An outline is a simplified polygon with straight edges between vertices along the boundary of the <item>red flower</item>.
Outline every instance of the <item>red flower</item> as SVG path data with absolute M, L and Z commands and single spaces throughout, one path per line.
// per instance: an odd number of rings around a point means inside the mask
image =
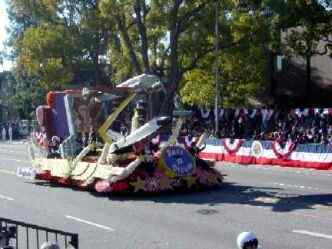
M 113 184 L 112 185 L 112 191 L 119 192 L 127 190 L 129 186 L 127 182 L 117 182 Z

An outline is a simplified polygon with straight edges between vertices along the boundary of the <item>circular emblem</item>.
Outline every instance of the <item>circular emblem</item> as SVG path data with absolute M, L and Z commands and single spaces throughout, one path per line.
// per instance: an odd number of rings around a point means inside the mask
M 251 152 L 254 157 L 258 157 L 261 156 L 262 152 L 263 152 L 263 148 L 262 144 L 258 141 L 254 141 L 252 144 L 251 148 Z
M 162 152 L 161 156 L 161 160 L 162 168 L 166 171 L 165 173 L 173 177 L 178 177 L 187 176 L 192 174 L 195 168 L 195 161 L 193 157 L 188 151 L 181 147 L 177 146 L 170 146 L 165 148 Z

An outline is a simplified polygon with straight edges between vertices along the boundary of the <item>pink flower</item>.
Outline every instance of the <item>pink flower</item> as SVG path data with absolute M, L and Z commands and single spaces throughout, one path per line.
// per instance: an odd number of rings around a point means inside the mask
M 109 181 L 105 180 L 101 180 L 99 181 L 95 184 L 95 188 L 97 192 L 102 193 L 109 192 L 113 189 L 112 188 Z
M 156 192 L 160 189 L 159 182 L 159 178 L 155 177 L 148 177 L 150 178 L 146 178 L 145 183 L 145 191 L 150 192 Z
M 164 174 L 161 170 L 157 169 L 156 169 L 154 173 L 155 178 L 156 177 L 159 177 L 160 178 L 164 176 Z

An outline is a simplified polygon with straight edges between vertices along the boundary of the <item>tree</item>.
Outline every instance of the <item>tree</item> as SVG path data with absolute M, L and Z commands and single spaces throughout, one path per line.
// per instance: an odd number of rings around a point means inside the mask
M 5 121 L 18 117 L 22 118 L 26 118 L 30 119 L 34 113 L 34 108 L 44 102 L 44 97 L 45 92 L 40 88 L 36 88 L 32 83 L 32 79 L 26 78 L 22 78 L 17 81 L 14 72 L 5 71 L 5 72 L 0 73 L 1 97 L 1 103 L 2 111 L 6 110 L 4 113 L 0 114 L 0 120 Z
M 2 53 L 0 50 L 0 66 L 3 67 L 4 59 L 3 51 Z
M 61 0 L 35 1 L 21 0 L 11 0 L 10 11 L 12 21 L 10 45 L 14 48 L 13 56 L 17 58 L 19 74 L 27 74 L 37 79 L 40 84 L 46 89 L 53 88 L 60 88 L 69 84 L 81 84 L 90 85 L 101 84 L 110 82 L 107 61 L 103 59 L 106 55 L 109 34 L 108 33 L 108 25 L 99 14 L 98 5 L 98 1 L 90 0 L 79 1 Z
M 147 1 L 141 0 L 129 1 L 101 0 L 100 7 L 102 15 L 115 25 L 113 32 L 116 42 L 110 46 L 110 57 L 117 70 L 116 79 L 120 81 L 124 77 L 134 74 L 139 74 L 143 72 L 157 74 L 167 80 L 168 91 L 165 102 L 163 106 L 163 111 L 167 111 L 168 107 L 172 106 L 172 101 L 183 75 L 187 72 L 195 68 L 198 62 L 213 48 L 210 39 L 213 32 L 212 18 L 213 14 L 213 1 L 197 1 L 167 0 Z M 132 65 L 122 64 L 129 61 Z
M 251 12 L 245 11 L 234 8 L 230 5 L 229 8 L 220 15 L 221 35 L 218 39 L 221 42 L 219 46 L 221 50 L 220 57 L 220 78 L 222 97 L 221 105 L 225 107 L 244 106 L 249 104 L 249 98 L 265 93 L 267 87 L 268 71 L 268 64 L 267 64 L 269 52 L 267 46 L 270 39 L 268 27 L 269 21 L 259 13 L 261 11 Z M 185 75 L 182 84 L 181 95 L 184 102 L 188 104 L 203 105 L 213 106 L 214 102 L 215 90 L 214 68 L 216 56 L 215 51 L 210 51 L 197 66 L 200 69 L 194 69 Z
M 301 56 L 306 62 L 306 97 L 309 98 L 312 92 L 311 75 L 311 60 L 314 55 L 325 55 L 332 52 L 331 48 L 332 46 L 332 14 L 331 9 L 332 5 L 331 1 L 309 0 L 304 1 L 275 1 L 271 3 L 271 7 L 275 13 L 273 24 L 273 30 L 275 37 L 279 37 L 275 41 L 281 51 L 282 50 L 288 57 L 297 56 Z M 286 30 L 286 36 L 282 38 L 280 37 L 282 30 Z
M 34 119 L 36 107 L 45 103 L 45 97 L 46 91 L 40 86 L 35 84 L 36 79 L 22 75 L 19 76 L 13 72 L 9 82 L 10 87 L 13 94 L 11 94 L 8 100 L 9 104 L 12 108 L 15 113 L 17 113 L 20 118 L 25 119 Z
M 46 24 L 39 25 L 41 26 L 28 28 L 24 33 L 24 36 L 19 45 L 23 48 L 18 59 L 18 69 L 24 72 L 27 72 L 30 77 L 37 75 L 39 79 L 38 80 L 39 85 L 48 90 L 51 89 L 60 89 L 72 80 L 72 59 L 74 56 L 74 45 L 68 32 L 64 27 L 60 25 L 58 26 Z
M 188 91 L 194 81 L 201 82 L 200 75 L 205 74 L 204 79 L 213 84 L 212 72 L 215 58 L 214 47 L 214 14 L 215 0 L 188 1 L 180 0 L 158 0 L 154 1 L 138 0 L 86 0 L 82 1 L 64 0 L 31 1 L 27 0 L 11 0 L 12 26 L 11 44 L 14 49 L 13 57 L 17 58 L 17 75 L 34 79 L 36 84 L 44 89 L 62 88 L 71 83 L 88 84 L 92 81 L 97 82 L 113 81 L 120 82 L 132 76 L 143 73 L 150 73 L 159 75 L 166 83 L 167 95 L 162 106 L 162 112 L 171 111 L 174 94 L 183 88 L 183 93 L 188 93 L 185 99 L 190 100 Z M 223 82 L 230 82 L 228 87 L 222 87 L 226 103 L 244 102 L 247 94 L 242 94 L 241 100 L 229 91 L 237 92 L 236 87 L 246 89 L 242 84 L 249 86 L 253 82 L 245 81 L 250 77 L 237 77 L 245 80 L 236 82 L 233 76 L 239 74 L 237 64 L 243 54 L 249 55 L 247 51 L 256 51 L 260 43 L 257 33 L 261 34 L 262 24 L 257 13 L 252 14 L 236 12 L 232 1 L 224 0 L 222 4 L 223 10 L 220 16 L 221 31 L 220 42 L 222 62 L 226 64 L 225 70 L 221 66 L 222 78 Z M 255 72 L 253 63 L 246 62 L 253 67 L 249 70 Z M 212 88 L 208 85 L 206 89 L 212 94 Z M 262 86 L 261 82 L 256 82 L 256 86 Z M 254 41 L 253 36 L 258 38 Z

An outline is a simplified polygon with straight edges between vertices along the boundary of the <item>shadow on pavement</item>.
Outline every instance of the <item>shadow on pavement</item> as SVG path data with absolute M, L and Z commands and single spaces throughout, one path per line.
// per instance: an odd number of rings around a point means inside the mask
M 280 193 L 281 188 L 257 187 L 247 186 L 230 183 L 225 183 L 220 187 L 210 190 L 198 192 L 167 193 L 160 195 L 116 195 L 109 196 L 109 200 L 124 201 L 150 201 L 160 203 L 172 203 L 195 204 L 206 204 L 212 207 L 215 206 L 225 204 L 237 204 L 266 207 L 271 207 L 272 211 L 277 212 L 289 212 L 294 210 L 309 209 L 314 209 L 316 205 L 328 207 L 332 207 L 332 194 L 318 194 L 306 195 L 292 194 L 292 195 Z M 96 196 L 106 196 L 104 195 L 93 194 Z
M 318 206 L 328 207 L 332 207 L 332 194 L 314 194 L 310 195 L 292 194 L 287 194 L 280 192 L 283 188 L 257 187 L 249 186 L 226 182 L 219 187 L 203 191 L 190 192 L 186 191 L 180 192 L 173 192 L 158 194 L 142 194 L 138 193 L 134 194 L 103 194 L 95 192 L 90 192 L 90 194 L 96 198 L 108 198 L 112 201 L 140 201 L 162 203 L 196 204 L 208 205 L 211 207 L 224 204 L 236 204 L 265 207 L 270 207 L 273 212 L 290 212 L 295 210 L 308 209 L 314 209 Z M 87 191 L 80 188 L 68 188 L 68 186 L 47 182 L 40 181 L 33 183 L 39 186 L 70 189 L 73 191 Z
M 89 192 L 89 190 L 88 189 L 84 189 L 76 186 L 69 186 L 65 184 L 55 183 L 57 182 L 51 182 L 40 180 L 32 182 L 30 181 L 24 182 L 30 184 L 31 184 L 42 187 L 50 187 L 55 188 L 66 189 L 74 191 L 85 192 Z

